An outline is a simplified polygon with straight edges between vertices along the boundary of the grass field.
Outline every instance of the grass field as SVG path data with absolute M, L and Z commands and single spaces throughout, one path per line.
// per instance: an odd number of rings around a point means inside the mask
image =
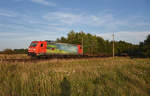
M 80 59 L 72 60 L 74 59 L 66 60 L 54 60 L 35 63 L 15 62 L 17 63 L 1 62 L 0 65 L 0 96 L 149 96 L 150 94 L 150 59 L 135 59 L 116 57 L 113 63 L 112 58 L 102 58 L 84 59 Z
M 0 54 L 0 59 L 27 59 L 31 57 L 27 56 L 27 54 Z

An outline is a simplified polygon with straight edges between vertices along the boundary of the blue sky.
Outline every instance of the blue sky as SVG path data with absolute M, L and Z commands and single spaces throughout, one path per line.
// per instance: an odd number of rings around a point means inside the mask
M 69 31 L 73 29 L 74 31 L 78 32 L 82 30 L 87 33 L 89 33 L 103 37 L 105 39 L 112 40 L 112 33 L 115 32 L 115 40 L 124 40 L 136 44 L 143 41 L 150 32 L 150 0 L 0 0 L 0 50 L 7 48 L 27 48 L 32 40 L 54 40 L 62 36 L 66 36 Z

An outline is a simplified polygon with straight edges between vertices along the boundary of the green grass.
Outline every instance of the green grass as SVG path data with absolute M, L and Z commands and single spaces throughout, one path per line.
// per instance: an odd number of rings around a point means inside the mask
M 35 63 L 24 62 L 20 63 L 19 62 L 14 63 L 2 62 L 0 64 L 0 96 L 149 96 L 150 94 L 150 59 L 141 59 L 119 58 L 115 58 L 114 63 L 111 58 L 94 58 L 92 59 L 80 59 L 72 60 L 74 59 L 68 60 L 54 60 Z

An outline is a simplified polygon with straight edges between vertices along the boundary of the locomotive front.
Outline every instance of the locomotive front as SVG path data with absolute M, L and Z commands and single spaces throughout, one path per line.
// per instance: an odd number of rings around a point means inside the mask
M 46 46 L 47 42 L 43 41 L 32 41 L 28 49 L 28 55 L 31 56 L 37 56 L 45 53 L 46 51 Z
M 28 49 L 28 55 L 31 56 L 35 56 L 36 55 L 36 51 L 38 43 L 38 41 L 32 41 Z

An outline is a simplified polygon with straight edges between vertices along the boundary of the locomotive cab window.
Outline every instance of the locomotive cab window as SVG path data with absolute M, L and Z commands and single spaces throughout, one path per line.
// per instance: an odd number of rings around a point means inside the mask
M 36 47 L 37 43 L 32 43 L 31 42 L 30 47 Z
M 41 47 L 43 47 L 43 44 L 41 44 Z

